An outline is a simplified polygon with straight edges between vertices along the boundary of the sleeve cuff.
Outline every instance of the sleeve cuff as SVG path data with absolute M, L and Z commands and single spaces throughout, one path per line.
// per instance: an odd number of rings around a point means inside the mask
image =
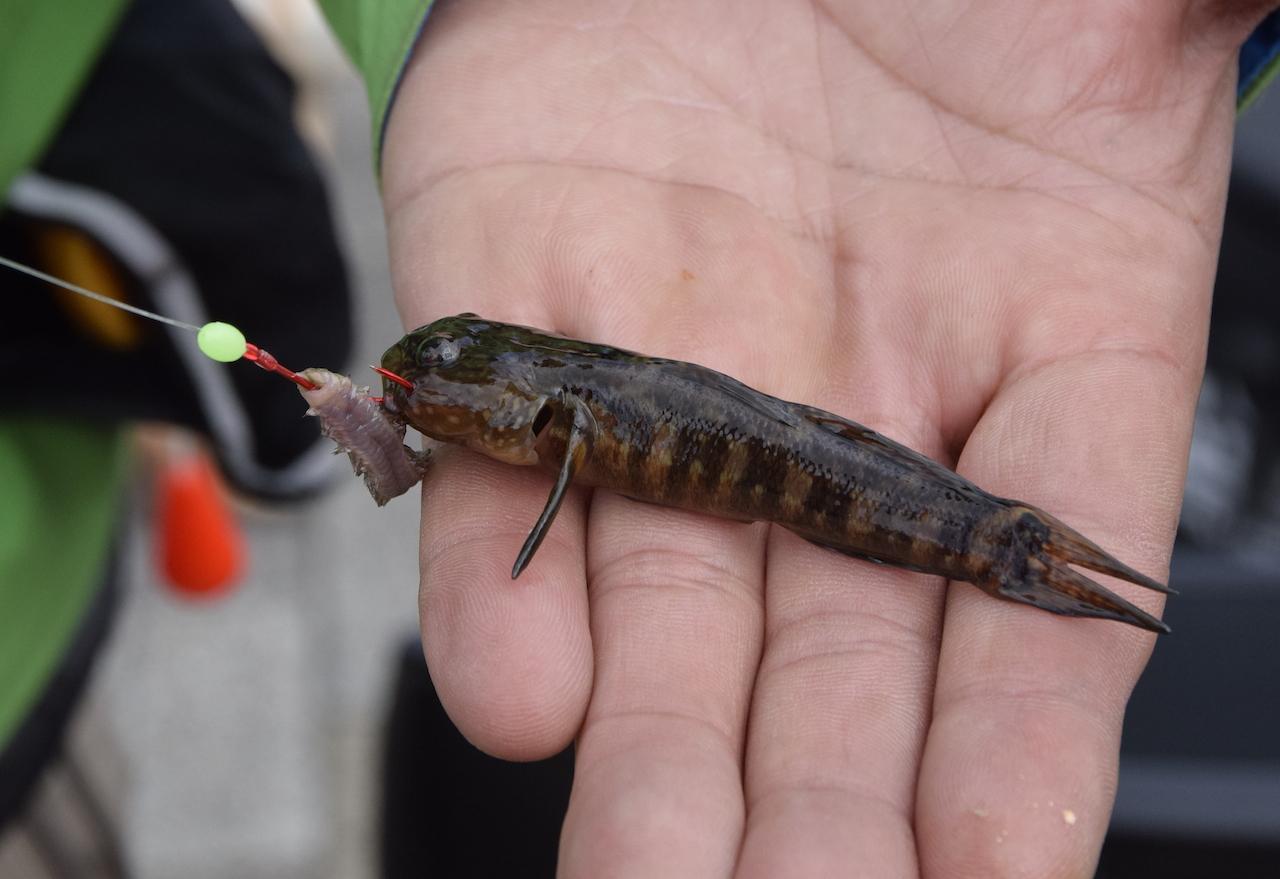
M 372 121 L 372 134 L 375 168 L 380 167 L 382 144 L 388 112 L 406 66 L 432 6 L 432 0 L 383 0 L 377 3 L 362 2 L 358 0 L 321 0 L 320 4 L 338 38 L 365 81 Z
M 1275 77 L 1280 67 L 1280 11 L 1270 13 L 1250 36 L 1242 47 L 1239 58 L 1239 72 L 1237 88 L 1237 108 L 1242 111 L 1251 104 Z

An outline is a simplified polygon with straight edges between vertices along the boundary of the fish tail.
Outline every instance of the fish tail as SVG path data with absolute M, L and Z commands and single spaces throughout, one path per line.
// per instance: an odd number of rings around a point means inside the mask
M 1105 574 L 1166 594 L 1174 592 L 1165 585 L 1127 566 L 1072 529 L 1051 516 L 1033 508 L 1018 505 L 1012 512 L 1015 529 L 1019 535 L 1035 535 L 1032 544 L 1023 544 L 1028 551 L 1020 563 L 1004 566 L 993 590 L 1004 598 L 1032 605 L 1058 614 L 1116 620 L 1154 632 L 1167 633 L 1172 630 L 1164 622 L 1071 568 L 1076 565 Z
M 1050 540 L 1044 548 L 1049 554 L 1062 561 L 1080 566 L 1096 572 L 1112 576 L 1163 594 L 1177 594 L 1176 590 L 1126 565 L 1107 553 L 1087 538 L 1045 513 L 1036 511 L 1051 528 Z

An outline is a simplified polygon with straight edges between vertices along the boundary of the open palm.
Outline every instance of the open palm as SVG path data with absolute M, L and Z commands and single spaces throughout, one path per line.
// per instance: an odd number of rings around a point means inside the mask
M 1164 2 L 880 2 L 467 2 L 436 10 L 395 104 L 383 160 L 396 292 L 409 327 L 459 310 L 712 366 L 776 396 L 817 405 L 862 422 L 949 465 L 990 491 L 1040 505 L 1147 574 L 1166 572 L 1203 356 L 1233 121 L 1234 51 L 1252 21 L 1247 12 Z M 447 710 L 473 743 L 501 757 L 536 759 L 578 739 L 575 785 L 560 850 L 564 876 L 1089 876 L 1109 820 L 1123 707 L 1154 637 L 1116 624 L 1058 618 L 930 577 L 852 561 L 769 526 L 730 523 L 581 490 L 568 501 L 529 570 L 513 585 L 510 563 L 546 499 L 551 479 L 461 453 L 444 456 L 424 489 L 421 612 L 428 663 Z M 1153 609 L 1154 597 L 1106 584 Z

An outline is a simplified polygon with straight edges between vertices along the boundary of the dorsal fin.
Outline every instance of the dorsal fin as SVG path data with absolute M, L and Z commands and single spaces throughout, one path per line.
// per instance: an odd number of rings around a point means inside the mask
M 693 383 L 710 388 L 729 397 L 735 402 L 763 417 L 788 427 L 800 427 L 802 422 L 799 412 L 805 408 L 758 391 L 728 376 L 704 366 L 676 361 L 665 361 L 666 367 L 683 376 Z
M 963 494 L 970 495 L 976 492 L 986 494 L 979 488 L 950 469 L 926 456 L 865 426 L 817 408 L 805 406 L 797 407 L 807 421 L 830 433 L 863 446 L 874 446 L 881 455 L 914 469 L 925 469 L 929 471 L 930 477 L 944 483 L 950 488 Z

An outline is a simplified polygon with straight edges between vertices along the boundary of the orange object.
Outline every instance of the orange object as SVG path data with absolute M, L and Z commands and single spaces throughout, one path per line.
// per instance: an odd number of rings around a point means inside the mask
M 160 464 L 156 479 L 156 522 L 158 561 L 162 573 L 177 594 L 193 598 L 209 598 L 223 595 L 243 573 L 246 555 L 244 538 L 234 514 L 228 504 L 213 465 L 203 452 L 189 450 L 167 456 Z
M 114 266 L 108 253 L 95 241 L 73 227 L 51 224 L 42 227 L 35 241 L 41 264 L 47 271 L 72 283 L 89 288 L 118 301 L 128 302 L 126 283 Z M 144 333 L 141 324 L 130 314 L 84 298 L 65 290 L 54 288 L 53 295 L 72 323 L 81 331 L 100 344 L 119 350 L 132 350 L 141 343 Z

